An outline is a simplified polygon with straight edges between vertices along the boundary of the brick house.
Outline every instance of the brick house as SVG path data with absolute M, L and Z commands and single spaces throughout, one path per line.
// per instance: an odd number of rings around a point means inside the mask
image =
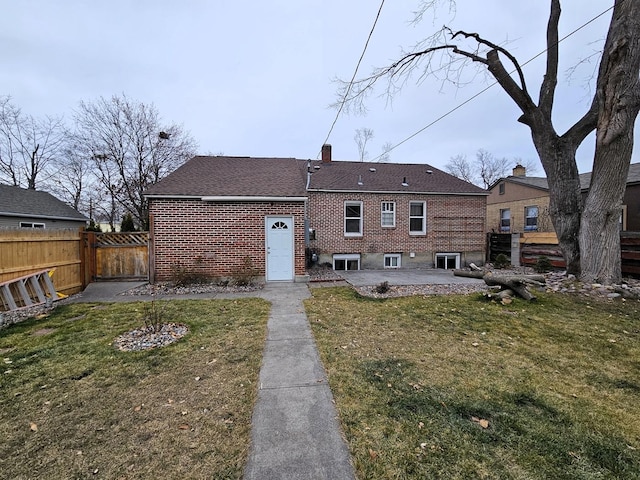
M 195 157 L 145 192 L 149 203 L 151 243 L 150 262 L 150 281 L 168 280 L 176 266 L 212 276 L 229 277 L 243 267 L 247 259 L 267 281 L 306 281 L 306 253 L 313 253 L 318 262 L 329 262 L 336 269 L 435 267 L 452 268 L 473 262 L 483 263 L 485 254 L 486 191 L 425 164 L 385 164 L 332 161 L 330 145 L 324 145 L 320 161 L 287 158 Z
M 549 214 L 549 193 L 547 179 L 543 177 L 527 177 L 525 168 L 519 165 L 514 168 L 511 176 L 499 180 L 492 185 L 489 190 L 490 194 L 487 200 L 487 226 L 489 230 L 498 233 L 550 232 L 555 232 Z M 625 193 L 623 199 L 623 209 L 621 217 L 621 231 L 640 231 L 640 163 L 630 164 Z M 583 197 L 587 192 L 590 184 L 591 172 L 579 175 Z

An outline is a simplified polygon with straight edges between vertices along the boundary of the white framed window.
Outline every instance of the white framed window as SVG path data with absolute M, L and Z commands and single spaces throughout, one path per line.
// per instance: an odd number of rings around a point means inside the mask
M 539 211 L 537 206 L 525 206 L 525 218 L 524 231 L 536 231 L 538 228 L 538 211 Z
M 333 254 L 333 270 L 360 270 L 360 254 Z
M 500 231 L 503 232 L 510 232 L 511 227 L 510 218 L 510 209 L 501 209 L 500 212 Z
M 447 269 L 447 270 L 460 268 L 460 253 L 436 253 L 435 258 L 435 267 L 438 269 Z
M 44 223 L 24 222 L 20 222 L 20 228 L 27 228 L 42 229 L 46 228 Z
M 401 254 L 385 254 L 384 257 L 384 268 L 400 268 L 401 266 Z
M 344 204 L 344 236 L 362 236 L 363 228 L 362 201 L 346 201 Z
M 396 213 L 395 202 L 381 202 L 381 227 L 385 228 L 395 227 L 396 220 L 395 213 Z
M 411 201 L 409 204 L 409 233 L 412 235 L 422 235 L 426 233 L 426 202 L 422 201 Z

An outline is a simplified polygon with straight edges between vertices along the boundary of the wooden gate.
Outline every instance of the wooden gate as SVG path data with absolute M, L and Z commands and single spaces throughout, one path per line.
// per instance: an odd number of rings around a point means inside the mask
M 149 237 L 148 232 L 131 232 L 109 233 L 83 232 L 83 245 L 85 264 L 84 272 L 85 284 L 95 281 L 118 280 L 148 280 L 149 270 Z

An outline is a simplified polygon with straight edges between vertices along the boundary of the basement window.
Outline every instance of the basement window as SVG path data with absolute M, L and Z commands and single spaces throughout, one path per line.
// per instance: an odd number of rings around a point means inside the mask
M 334 254 L 333 257 L 333 269 L 345 271 L 346 270 L 360 270 L 360 254 Z
M 460 253 L 437 253 L 435 257 L 435 264 L 437 269 L 445 269 L 449 270 L 454 269 L 460 269 Z
M 401 254 L 385 254 L 384 257 L 384 268 L 400 268 L 401 266 Z

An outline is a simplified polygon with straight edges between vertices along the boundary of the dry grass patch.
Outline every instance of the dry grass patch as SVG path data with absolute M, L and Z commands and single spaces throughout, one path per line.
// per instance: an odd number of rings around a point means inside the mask
M 478 295 L 431 296 L 378 300 L 363 298 L 347 288 L 313 289 L 313 298 L 304 303 L 325 365 L 359 478 L 531 479 L 633 479 L 640 476 L 640 303 L 595 301 L 571 296 L 541 294 L 537 304 L 518 301 L 506 306 L 483 302 Z
M 96 305 L 81 304 L 58 307 L 48 318 L 29 320 L 0 331 L 0 349 L 3 353 L 0 377 L 0 479 L 49 478 L 53 479 L 84 478 L 136 479 L 149 478 L 241 478 L 250 440 L 250 423 L 269 310 L 268 302 L 258 299 L 167 302 L 164 312 L 168 320 L 188 325 L 189 333 L 177 342 L 162 348 L 136 352 L 123 352 L 115 349 L 111 343 L 120 334 L 143 325 L 143 303 Z

